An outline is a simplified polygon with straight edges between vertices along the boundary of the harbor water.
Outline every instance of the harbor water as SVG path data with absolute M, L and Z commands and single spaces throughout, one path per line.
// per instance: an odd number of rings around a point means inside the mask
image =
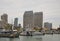
M 60 41 L 60 34 L 54 34 L 52 35 L 47 35 L 35 36 L 21 36 L 18 38 L 0 38 L 0 41 Z

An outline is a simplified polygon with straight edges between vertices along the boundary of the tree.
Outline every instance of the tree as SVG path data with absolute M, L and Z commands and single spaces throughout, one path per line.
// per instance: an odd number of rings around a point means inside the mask
M 12 30 L 12 25 L 10 24 L 5 24 L 5 30 Z

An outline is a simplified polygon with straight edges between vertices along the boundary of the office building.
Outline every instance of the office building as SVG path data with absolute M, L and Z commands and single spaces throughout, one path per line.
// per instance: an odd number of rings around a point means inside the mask
M 43 24 L 43 12 L 35 12 L 34 15 L 33 20 L 34 18 L 34 27 L 37 27 L 42 28 Z
M 5 22 L 3 23 L 8 23 L 8 15 L 7 14 L 3 14 L 2 16 L 1 14 L 1 21 Z
M 29 28 L 33 28 L 33 11 L 25 11 L 24 15 L 23 16 L 23 27 L 24 29 Z
M 17 27 L 18 25 L 18 18 L 15 18 L 14 21 L 14 27 Z
M 52 23 L 46 22 L 44 24 L 44 28 L 48 28 L 48 30 L 52 29 Z
M 19 24 L 20 29 L 21 28 L 21 24 Z

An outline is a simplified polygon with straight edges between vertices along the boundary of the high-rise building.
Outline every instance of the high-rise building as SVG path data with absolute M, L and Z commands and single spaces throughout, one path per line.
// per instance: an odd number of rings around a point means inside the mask
M 33 20 L 34 18 L 34 27 L 37 27 L 42 28 L 43 24 L 43 12 L 35 12 L 34 15 Z
M 0 29 L 3 29 L 3 23 L 4 22 L 0 21 Z
M 44 24 L 44 28 L 48 28 L 48 30 L 52 29 L 52 23 L 46 22 Z
M 25 11 L 23 18 L 23 25 L 24 29 L 28 28 L 26 27 L 31 28 L 33 27 L 33 11 Z
M 4 29 L 5 29 L 5 27 L 6 23 L 2 21 L 0 21 L 0 31 Z
M 14 21 L 14 27 L 17 27 L 18 25 L 18 18 L 15 18 Z
M 3 14 L 2 16 L 1 14 L 1 19 L 3 22 L 8 23 L 8 15 L 7 14 Z

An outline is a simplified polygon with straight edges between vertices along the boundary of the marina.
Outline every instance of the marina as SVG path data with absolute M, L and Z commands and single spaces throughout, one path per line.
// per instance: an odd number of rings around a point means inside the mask
M 50 31 L 43 32 L 41 31 L 42 32 L 34 31 L 26 31 L 19 33 L 21 32 L 13 31 L 0 31 L 0 37 L 4 37 L 11 38 L 16 38 L 20 36 L 39 36 L 48 35 L 59 34 L 60 36 L 60 31 L 54 31 L 56 32 Z

